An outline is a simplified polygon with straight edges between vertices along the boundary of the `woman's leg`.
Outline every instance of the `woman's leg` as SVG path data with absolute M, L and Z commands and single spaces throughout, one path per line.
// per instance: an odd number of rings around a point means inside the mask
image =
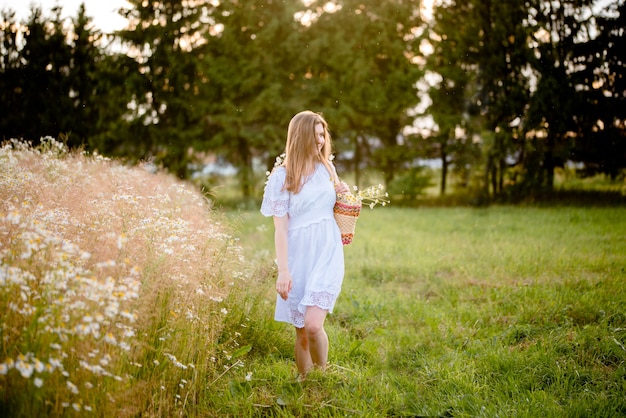
M 296 328 L 295 356 L 296 363 L 299 373 L 302 378 L 310 371 L 313 366 L 311 355 L 309 349 L 309 344 L 306 333 L 305 328 Z
M 305 323 L 304 328 L 309 348 L 310 357 L 312 364 L 319 367 L 323 370 L 325 370 L 328 357 L 328 350 L 329 344 L 328 337 L 324 328 L 324 321 L 328 311 L 316 306 L 309 306 L 306 310 L 304 319 Z

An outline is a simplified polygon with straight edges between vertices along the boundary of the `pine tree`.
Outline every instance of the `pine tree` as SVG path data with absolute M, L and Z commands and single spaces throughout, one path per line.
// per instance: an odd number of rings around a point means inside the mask
M 202 20 L 209 16 L 213 7 L 209 3 L 191 2 L 182 0 L 149 1 L 131 0 L 129 8 L 122 10 L 122 14 L 129 20 L 129 27 L 116 33 L 126 50 L 124 54 L 134 58 L 134 62 L 128 64 L 123 56 L 108 62 L 108 69 L 128 67 L 129 71 L 123 81 L 127 94 L 131 99 L 127 106 L 128 112 L 123 116 L 126 123 L 119 126 L 116 134 L 124 136 L 124 142 L 119 144 L 119 152 L 139 158 L 154 158 L 156 162 L 165 166 L 183 178 L 187 176 L 195 155 L 193 151 L 205 139 L 203 104 L 200 97 L 203 72 L 199 65 L 206 43 L 205 39 L 208 25 Z

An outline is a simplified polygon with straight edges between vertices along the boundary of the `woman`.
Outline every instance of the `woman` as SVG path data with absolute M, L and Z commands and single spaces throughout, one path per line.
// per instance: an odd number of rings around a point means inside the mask
M 339 181 L 334 167 L 329 160 L 332 146 L 327 124 L 321 115 L 310 111 L 304 111 L 295 115 L 289 123 L 285 153 L 282 164 L 271 173 L 265 189 L 261 210 L 264 216 L 273 216 L 275 229 L 275 246 L 278 275 L 276 282 L 277 299 L 276 303 L 275 320 L 292 324 L 296 331 L 295 357 L 300 379 L 304 379 L 309 371 L 315 366 L 325 370 L 329 344 L 323 325 L 327 314 L 332 311 L 340 291 L 344 273 L 343 246 L 339 229 L 334 219 L 333 210 L 337 193 L 348 192 L 348 185 Z

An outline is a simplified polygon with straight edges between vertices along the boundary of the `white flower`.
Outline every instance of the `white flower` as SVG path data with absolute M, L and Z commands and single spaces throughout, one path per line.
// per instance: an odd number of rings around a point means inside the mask
M 251 381 L 252 379 L 253 372 L 252 374 L 252 372 L 248 372 L 246 375 L 245 380 L 247 381 Z
M 40 360 L 36 359 L 34 359 L 34 366 L 35 370 L 39 373 L 43 372 L 45 368 L 45 366 Z
M 21 218 L 21 214 L 16 210 L 14 210 L 6 216 L 6 219 L 13 224 L 17 225 L 18 224 L 20 223 Z
M 79 393 L 78 389 L 76 385 L 69 381 L 66 382 L 67 387 L 73 394 L 77 394 Z
M 123 233 L 118 237 L 117 244 L 118 249 L 122 249 L 124 245 L 128 240 L 128 239 L 124 233 Z
M 388 197 L 388 193 L 383 193 L 384 187 L 381 183 L 377 186 L 371 186 L 360 191 L 357 186 L 353 186 L 354 194 L 346 193 L 341 196 L 351 204 L 367 204 L 372 209 L 379 204 L 386 206 L 389 202 Z
M 33 375 L 34 368 L 31 364 L 25 361 L 21 360 L 20 360 L 16 362 L 15 367 L 20 373 L 24 378 L 29 378 Z
M 42 387 L 44 382 L 43 381 L 41 378 L 35 378 L 34 381 L 34 385 L 39 388 L 41 388 Z
M 104 341 L 111 344 L 117 344 L 117 341 L 115 337 L 112 333 L 111 334 L 110 332 L 106 334 L 104 338 Z
M 123 310 L 120 314 L 121 316 L 130 320 L 130 322 L 134 322 L 136 318 L 135 319 L 135 315 L 127 310 Z
M 59 369 L 63 370 L 63 365 L 59 359 L 53 358 L 49 358 L 49 363 L 52 369 L 52 370 Z

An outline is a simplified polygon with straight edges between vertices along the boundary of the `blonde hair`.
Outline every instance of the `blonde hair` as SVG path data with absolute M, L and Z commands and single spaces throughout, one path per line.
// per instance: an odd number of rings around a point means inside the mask
M 332 178 L 336 176 L 334 171 L 330 166 L 329 160 L 332 149 L 331 137 L 328 131 L 328 124 L 320 114 L 307 110 L 294 115 L 289 124 L 285 152 L 285 157 L 282 164 L 286 170 L 286 179 L 283 189 L 293 193 L 298 193 L 301 189 L 303 185 L 302 178 L 313 173 L 316 163 L 320 162 L 324 164 Z M 324 129 L 325 140 L 322 149 L 318 150 L 315 127 L 320 123 Z

